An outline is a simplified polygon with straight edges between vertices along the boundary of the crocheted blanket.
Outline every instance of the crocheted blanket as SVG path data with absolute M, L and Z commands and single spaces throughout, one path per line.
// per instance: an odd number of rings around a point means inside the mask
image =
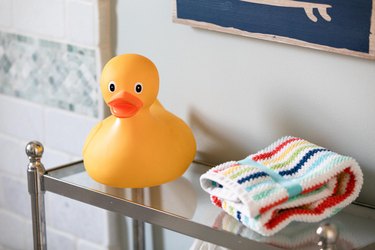
M 353 158 L 335 153 L 300 138 L 288 136 L 280 139 L 266 148 L 239 161 L 232 161 L 221 164 L 211 169 L 200 177 L 201 187 L 210 194 L 213 203 L 251 229 L 265 236 L 273 235 L 293 221 L 316 222 L 333 215 L 352 202 L 359 194 L 363 181 L 363 177 L 360 167 Z

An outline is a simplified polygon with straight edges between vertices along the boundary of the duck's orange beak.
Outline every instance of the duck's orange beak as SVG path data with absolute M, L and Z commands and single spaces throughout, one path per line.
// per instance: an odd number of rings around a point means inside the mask
M 124 91 L 120 91 L 120 92 L 113 96 L 111 98 L 108 103 L 109 106 L 112 114 L 117 117 L 120 118 L 128 118 L 134 116 L 139 110 L 143 105 L 143 103 L 140 99 L 133 95 L 129 93 Z

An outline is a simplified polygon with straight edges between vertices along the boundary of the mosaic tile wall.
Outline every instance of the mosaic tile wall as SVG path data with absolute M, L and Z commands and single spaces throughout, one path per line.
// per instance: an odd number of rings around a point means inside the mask
M 53 42 L 36 38 L 8 33 L 0 32 L 0 93 L 28 100 L 40 104 L 59 108 L 77 113 L 94 117 L 98 117 L 98 98 L 96 57 L 95 50 L 80 47 L 62 43 Z

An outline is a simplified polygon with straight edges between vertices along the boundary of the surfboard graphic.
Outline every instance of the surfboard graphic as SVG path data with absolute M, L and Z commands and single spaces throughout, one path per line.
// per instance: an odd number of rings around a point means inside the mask
M 174 22 L 189 25 L 195 27 L 277 42 L 300 46 L 315 49 L 375 60 L 375 0 L 247 0 L 174 0 Z
M 305 12 L 307 16 L 311 21 L 316 22 L 319 20 L 313 12 L 315 8 L 319 13 L 323 19 L 329 22 L 331 19 L 330 15 L 327 13 L 327 9 L 333 7 L 331 6 L 332 5 L 307 2 L 303 2 L 291 0 L 241 0 L 242 2 L 246 2 L 260 4 L 275 6 L 281 7 L 300 8 L 304 9 Z

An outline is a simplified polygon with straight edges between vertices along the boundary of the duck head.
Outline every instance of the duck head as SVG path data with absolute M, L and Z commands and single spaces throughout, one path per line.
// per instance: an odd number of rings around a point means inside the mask
M 153 104 L 157 96 L 159 88 L 159 76 L 156 66 L 150 60 L 143 56 L 135 54 L 125 54 L 114 57 L 107 63 L 103 69 L 100 82 L 101 89 L 104 100 L 109 107 L 113 115 L 119 118 L 128 118 L 133 116 L 142 110 L 147 109 Z

